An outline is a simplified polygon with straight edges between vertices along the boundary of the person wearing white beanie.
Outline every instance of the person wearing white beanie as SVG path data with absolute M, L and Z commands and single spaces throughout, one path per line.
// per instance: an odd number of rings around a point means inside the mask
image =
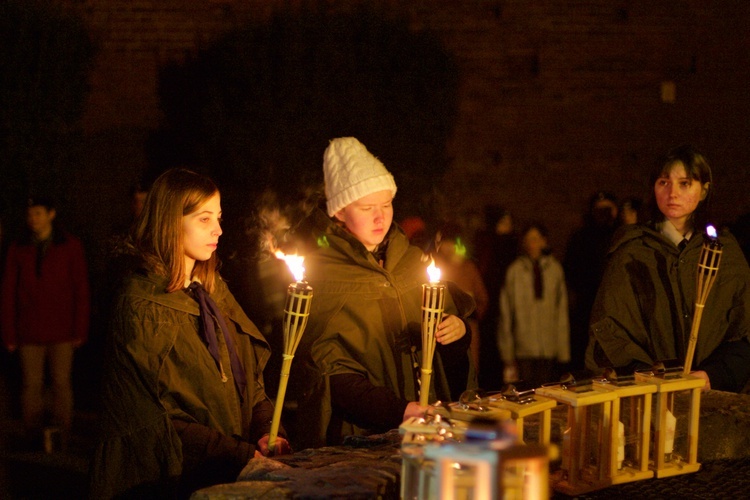
M 392 202 L 397 190 L 394 178 L 381 162 L 366 149 L 355 137 L 344 137 L 332 140 L 325 151 L 323 165 L 328 215 L 339 220 L 371 251 L 382 242 L 393 220 L 393 211 Z
M 371 154 L 355 137 L 344 137 L 332 140 L 324 153 L 324 169 L 325 191 L 327 201 L 328 215 L 333 216 L 343 208 L 363 197 L 379 191 L 389 191 L 392 198 L 396 195 L 397 188 L 393 177 L 380 160 Z
M 421 284 L 427 281 L 427 260 L 419 248 L 410 244 L 403 230 L 393 222 L 393 201 L 397 188 L 393 177 L 381 162 L 354 137 L 341 137 L 330 141 L 323 158 L 326 201 L 325 210 L 316 210 L 301 225 L 298 234 L 308 246 L 305 252 L 306 279 L 312 285 L 315 294 L 307 327 L 292 367 L 290 386 L 298 399 L 297 428 L 293 441 L 299 449 L 337 443 L 344 435 L 381 432 L 396 428 L 408 417 L 424 415 L 427 408 L 419 405 L 418 369 L 421 355 Z M 464 320 L 474 311 L 474 301 L 468 294 L 450 285 L 445 314 L 437 332 L 438 348 L 434 362 L 430 401 L 450 399 L 450 390 L 441 358 L 469 362 L 469 338 Z

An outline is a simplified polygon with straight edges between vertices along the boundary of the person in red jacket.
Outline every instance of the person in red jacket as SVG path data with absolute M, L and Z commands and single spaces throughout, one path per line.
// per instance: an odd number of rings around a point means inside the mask
M 55 227 L 56 211 L 52 202 L 46 199 L 29 199 L 27 211 L 27 232 L 22 238 L 11 243 L 8 250 L 2 282 L 1 331 L 3 344 L 8 351 L 19 353 L 22 372 L 21 406 L 24 424 L 28 439 L 38 439 L 45 425 L 59 427 L 64 439 L 71 426 L 73 403 L 71 376 L 74 350 L 86 341 L 90 317 L 90 298 L 87 265 L 82 244 L 77 238 Z M 46 366 L 48 368 L 51 384 L 53 406 L 50 420 L 46 422 L 43 396 Z

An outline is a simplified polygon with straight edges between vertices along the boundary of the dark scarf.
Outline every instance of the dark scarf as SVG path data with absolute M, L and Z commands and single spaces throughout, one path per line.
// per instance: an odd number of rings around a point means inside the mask
M 533 270 L 534 280 L 534 293 L 535 299 L 539 300 L 543 298 L 543 282 L 542 271 L 540 263 L 540 259 L 532 259 Z
M 36 247 L 36 256 L 35 269 L 37 277 L 41 277 L 42 273 L 42 266 L 44 258 L 52 243 L 52 235 L 44 240 L 33 240 Z
M 215 326 L 213 319 L 215 319 L 224 336 L 230 358 L 232 372 L 235 384 L 237 390 L 241 401 L 247 384 L 244 369 L 238 356 L 234 342 L 226 324 L 222 314 L 214 300 L 210 296 L 203 286 L 197 282 L 192 282 L 189 287 L 200 306 L 200 316 L 203 328 L 202 332 L 210 352 L 221 372 L 220 356 Z

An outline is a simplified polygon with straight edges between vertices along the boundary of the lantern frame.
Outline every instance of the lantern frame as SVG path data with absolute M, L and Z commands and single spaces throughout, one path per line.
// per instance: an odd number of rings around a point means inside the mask
M 601 389 L 591 384 L 585 386 L 578 385 L 571 389 L 563 385 L 545 386 L 536 389 L 537 394 L 553 399 L 567 407 L 567 424 L 569 428 L 568 446 L 562 445 L 563 464 L 567 463 L 568 468 L 563 467 L 563 476 L 552 477 L 552 488 L 571 496 L 588 493 L 611 485 L 611 481 L 609 468 L 612 444 L 611 440 L 612 430 L 612 406 L 617 397 L 615 392 Z M 591 466 L 588 462 L 588 452 L 595 448 L 589 443 L 599 443 L 595 450 L 596 462 L 595 470 L 591 473 Z M 599 409 L 598 420 L 594 426 L 590 425 L 596 409 Z
M 609 472 L 612 484 L 618 484 L 651 478 L 655 475 L 653 470 L 649 468 L 649 447 L 651 438 L 652 402 L 653 395 L 657 390 L 657 385 L 642 381 L 636 381 L 632 376 L 628 381 L 619 383 L 615 381 L 603 380 L 594 380 L 595 387 L 614 392 L 617 396 L 612 405 L 611 448 L 610 453 Z M 621 468 L 618 467 L 618 452 L 619 442 L 618 427 L 622 410 L 624 401 L 631 401 L 631 419 L 623 437 L 627 440 L 634 430 L 637 440 L 634 466 L 625 465 Z
M 650 468 L 654 470 L 655 477 L 661 478 L 696 472 L 701 468 L 697 458 L 701 392 L 706 383 L 704 379 L 690 375 L 679 374 L 670 376 L 653 372 L 640 372 L 635 373 L 636 380 L 654 384 L 657 388 L 653 413 L 654 433 Z M 689 392 L 689 398 L 687 429 L 686 461 L 680 460 L 667 461 L 665 455 L 667 437 L 667 412 L 671 412 L 675 417 L 675 395 L 679 392 Z

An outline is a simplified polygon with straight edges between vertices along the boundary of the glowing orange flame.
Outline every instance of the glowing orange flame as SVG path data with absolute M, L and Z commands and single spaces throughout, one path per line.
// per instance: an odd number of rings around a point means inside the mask
M 433 259 L 427 269 L 428 274 L 430 283 L 439 283 L 441 276 L 441 270 L 437 267 L 435 265 L 434 259 Z
M 303 265 L 304 257 L 296 254 L 286 255 L 280 249 L 275 252 L 276 257 L 280 259 L 285 261 L 290 271 L 293 275 L 296 281 L 303 281 L 305 269 Z

